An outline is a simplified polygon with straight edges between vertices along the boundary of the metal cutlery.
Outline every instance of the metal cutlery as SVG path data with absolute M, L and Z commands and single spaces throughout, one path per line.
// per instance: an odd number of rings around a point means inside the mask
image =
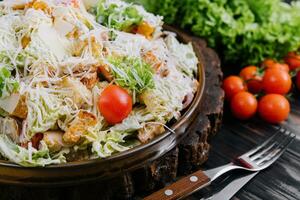
M 230 199 L 242 188 L 252 179 L 260 172 L 256 172 L 254 173 L 248 174 L 238 178 L 232 181 L 221 190 L 220 191 L 215 193 L 216 194 L 211 194 L 208 198 L 200 199 L 202 200 L 206 199 L 213 200 L 228 200 Z
M 186 177 L 181 179 L 174 183 L 160 190 L 143 199 L 146 200 L 171 200 L 180 199 L 189 195 L 200 189 L 201 189 L 209 185 L 215 180 L 219 177 L 230 171 L 235 170 L 245 170 L 251 172 L 257 172 L 263 170 L 267 168 L 275 162 L 283 153 L 287 148 L 291 142 L 295 139 L 295 134 L 285 129 L 280 128 L 273 136 L 260 145 L 253 149 L 240 156 L 230 163 L 210 170 L 204 171 L 200 170 Z

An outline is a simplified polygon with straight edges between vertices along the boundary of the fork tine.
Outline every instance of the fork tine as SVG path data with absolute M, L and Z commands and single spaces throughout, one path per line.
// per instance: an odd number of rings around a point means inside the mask
M 268 167 L 276 161 L 285 151 L 289 145 L 290 144 L 294 141 L 294 138 L 293 138 L 288 142 L 290 143 L 287 143 L 286 147 L 277 152 L 274 156 L 273 154 L 273 157 L 268 160 L 265 161 L 260 164 L 259 167 L 262 167 L 263 169 Z
M 265 153 L 261 154 L 259 158 L 253 161 L 258 162 L 259 162 L 263 159 L 264 159 L 269 156 L 277 150 L 280 149 L 285 146 L 286 141 L 290 141 L 288 140 L 291 139 L 293 135 L 293 133 L 289 131 L 285 130 L 283 134 L 284 137 L 280 138 L 281 140 L 274 141 L 274 145 L 271 146 L 273 147 L 268 149 L 270 150 L 263 152 Z M 287 133 L 289 134 L 286 134 Z
M 275 134 L 263 143 L 262 144 L 247 152 L 241 156 L 239 157 L 250 156 L 252 155 L 263 148 L 272 141 L 276 138 L 281 135 L 281 129 L 278 129 Z
M 280 135 L 272 140 L 272 143 L 271 140 L 269 145 L 265 145 L 265 148 L 258 151 L 250 156 L 250 160 L 253 161 L 255 161 L 262 156 L 268 152 L 273 148 L 275 147 L 275 148 L 279 145 L 279 141 L 283 141 L 284 140 L 291 135 L 291 132 L 285 129 L 280 129 Z M 285 134 L 288 132 L 290 134 Z
M 258 152 L 259 153 L 256 153 L 252 156 L 250 156 L 250 160 L 253 161 L 255 161 L 259 158 L 264 154 L 275 146 L 275 143 L 274 143 L 272 144 L 271 144 L 263 150 Z
M 268 166 L 278 159 L 282 154 L 294 140 L 296 135 L 292 133 L 288 135 L 290 136 L 288 137 L 278 145 L 278 148 L 273 150 L 274 151 L 269 152 L 269 154 L 268 155 L 264 155 L 266 156 L 255 163 L 259 166 L 265 165 L 263 166 L 267 167 Z

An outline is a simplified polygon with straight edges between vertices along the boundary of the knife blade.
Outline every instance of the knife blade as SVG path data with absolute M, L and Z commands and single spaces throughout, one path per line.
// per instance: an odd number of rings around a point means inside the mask
M 259 172 L 255 172 L 255 173 L 248 174 L 238 178 L 234 180 L 218 192 L 212 195 L 212 196 L 207 199 L 211 200 L 228 200 L 232 198 L 237 192 L 247 184 L 250 180 L 256 176 Z

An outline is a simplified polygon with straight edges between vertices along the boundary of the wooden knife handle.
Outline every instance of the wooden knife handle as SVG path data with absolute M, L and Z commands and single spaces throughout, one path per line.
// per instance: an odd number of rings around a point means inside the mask
M 144 200 L 174 200 L 179 199 L 188 195 L 192 193 L 198 189 L 205 186 L 210 182 L 210 178 L 206 176 L 203 172 L 203 171 L 200 170 L 188 176 L 183 178 L 172 184 L 144 198 Z

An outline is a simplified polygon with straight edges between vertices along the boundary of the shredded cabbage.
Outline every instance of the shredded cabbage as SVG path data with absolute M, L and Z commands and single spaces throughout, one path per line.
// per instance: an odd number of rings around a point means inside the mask
M 0 98 L 4 98 L 9 96 L 13 93 L 18 91 L 19 87 L 19 82 L 12 77 L 11 72 L 8 68 L 9 67 L 1 66 L 0 67 Z
M 46 88 L 38 87 L 38 88 L 30 90 L 28 100 L 27 98 L 28 111 L 28 115 L 26 120 L 27 124 L 27 129 L 26 138 L 29 139 L 35 134 L 44 132 L 53 128 L 56 128 L 58 120 L 72 114 L 72 110 L 70 106 L 65 103 L 62 93 L 58 95 L 59 91 L 52 91 Z
M 66 161 L 65 157 L 61 154 L 56 158 L 51 157 L 50 153 L 46 144 L 42 142 L 41 141 L 41 146 L 39 150 L 37 150 L 29 145 L 28 149 L 27 149 L 15 144 L 8 136 L 2 133 L 0 135 L 0 151 L 1 155 L 2 155 L 10 161 L 13 162 L 17 163 L 23 166 L 30 167 L 44 166 L 52 164 L 56 164 L 65 163 Z

